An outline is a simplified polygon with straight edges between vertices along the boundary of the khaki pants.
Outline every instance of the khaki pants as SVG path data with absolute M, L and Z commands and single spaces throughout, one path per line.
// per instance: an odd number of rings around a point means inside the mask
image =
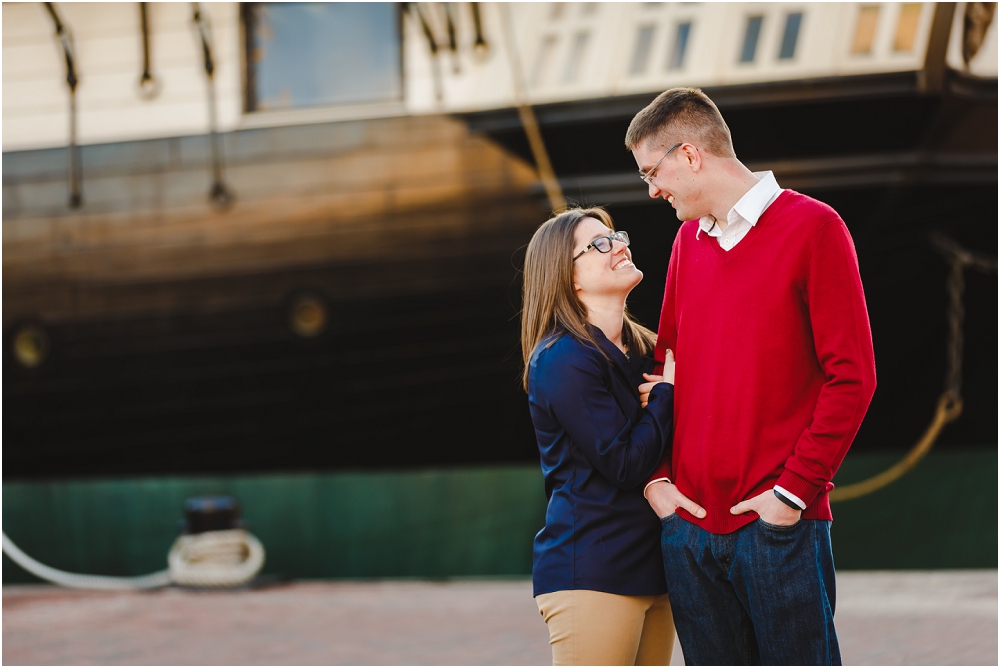
M 669 665 L 675 638 L 675 633 L 668 596 L 626 596 L 588 590 L 567 590 L 538 595 L 536 600 L 539 610 L 549 628 L 554 666 L 567 665 Z

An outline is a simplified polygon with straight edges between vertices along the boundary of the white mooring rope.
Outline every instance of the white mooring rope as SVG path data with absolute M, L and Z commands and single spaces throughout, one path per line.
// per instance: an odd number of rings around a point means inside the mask
M 179 536 L 170 551 L 168 561 L 170 577 L 177 584 L 200 587 L 223 586 L 235 586 L 249 581 L 261 570 L 265 559 L 265 551 L 259 540 L 243 528 Z
M 244 529 L 236 529 L 179 536 L 168 554 L 168 569 L 146 575 L 133 577 L 114 577 L 72 573 L 53 568 L 41 563 L 24 553 L 6 534 L 2 533 L 2 550 L 16 563 L 30 573 L 44 580 L 63 586 L 73 588 L 111 590 L 134 590 L 159 588 L 174 584 L 203 587 L 220 586 L 236 586 L 250 581 L 262 568 L 265 558 L 264 548 L 258 539 Z

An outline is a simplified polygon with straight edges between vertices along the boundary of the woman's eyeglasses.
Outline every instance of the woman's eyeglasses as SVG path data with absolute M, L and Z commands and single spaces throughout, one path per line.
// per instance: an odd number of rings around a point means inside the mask
M 613 247 L 613 242 L 616 241 L 623 243 L 625 246 L 629 246 L 630 242 L 627 232 L 623 231 L 618 231 L 610 235 L 599 237 L 590 242 L 585 249 L 572 258 L 574 261 L 593 248 L 598 250 L 601 253 L 607 253 L 611 251 Z

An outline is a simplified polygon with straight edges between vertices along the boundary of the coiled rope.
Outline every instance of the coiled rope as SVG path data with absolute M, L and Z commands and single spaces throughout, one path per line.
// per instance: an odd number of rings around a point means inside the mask
M 949 261 L 951 268 L 947 284 L 947 290 L 949 299 L 946 388 L 939 398 L 934 416 L 921 438 L 901 460 L 883 472 L 860 482 L 836 488 L 830 492 L 829 498 L 833 502 L 845 501 L 867 495 L 892 483 L 914 468 L 931 449 L 945 425 L 958 419 L 963 409 L 963 401 L 961 396 L 964 310 L 963 297 L 965 285 L 964 272 L 966 268 L 975 268 L 981 271 L 996 271 L 996 261 L 974 254 L 943 234 L 933 234 L 930 241 Z
M 262 544 L 250 533 L 242 529 L 234 529 L 179 536 L 168 555 L 169 572 L 173 582 L 181 585 L 201 587 L 220 586 L 235 586 L 249 581 L 259 572 L 264 563 L 265 553 Z
M 107 590 L 139 590 L 161 588 L 174 584 L 197 587 L 233 587 L 249 582 L 262 568 L 265 558 L 264 548 L 258 539 L 244 529 L 235 529 L 179 536 L 168 554 L 168 569 L 146 575 L 133 577 L 116 577 L 71 573 L 53 568 L 39 562 L 23 552 L 6 534 L 2 533 L 2 549 L 14 562 L 33 575 L 49 582 L 71 588 Z

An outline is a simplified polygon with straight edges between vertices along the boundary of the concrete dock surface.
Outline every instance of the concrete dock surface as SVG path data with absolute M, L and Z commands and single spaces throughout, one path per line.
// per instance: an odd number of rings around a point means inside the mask
M 528 579 L 470 580 L 444 581 L 307 581 L 232 591 L 195 591 L 174 588 L 150 592 L 98 592 L 63 589 L 45 585 L 3 586 L 3 663 L 26 665 L 309 665 L 328 664 L 383 665 L 550 665 L 547 629 L 535 606 Z M 998 665 L 997 571 L 839 572 L 836 623 L 846 665 Z M 682 665 L 683 657 L 677 646 L 673 663 Z

